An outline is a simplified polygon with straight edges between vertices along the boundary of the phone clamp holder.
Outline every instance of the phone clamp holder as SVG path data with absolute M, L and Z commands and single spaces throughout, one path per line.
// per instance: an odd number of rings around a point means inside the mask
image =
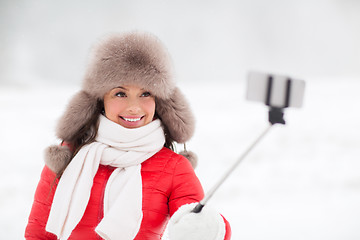
M 269 75 L 267 79 L 267 86 L 266 93 L 265 104 L 270 107 L 268 115 L 268 119 L 269 121 L 272 125 L 277 124 L 284 124 L 286 123 L 284 119 L 284 108 L 290 107 L 289 106 L 290 97 L 292 82 L 293 81 L 289 78 L 286 79 L 285 87 L 285 91 L 283 95 L 284 96 L 283 100 L 283 104 L 281 107 L 277 106 L 272 106 L 271 99 L 273 91 L 274 80 L 272 75 Z

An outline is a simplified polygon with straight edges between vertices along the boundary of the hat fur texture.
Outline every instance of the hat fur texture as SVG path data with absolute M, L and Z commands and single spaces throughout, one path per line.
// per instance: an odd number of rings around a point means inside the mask
M 126 85 L 135 85 L 142 86 L 156 96 L 163 99 L 168 99 L 175 87 L 173 65 L 169 54 L 167 50 L 162 44 L 158 38 L 147 33 L 142 33 L 134 32 L 126 34 L 110 35 L 106 37 L 95 46 L 85 77 L 83 84 L 83 88 L 92 95 L 100 99 L 109 91 L 115 87 Z
M 45 163 L 49 168 L 51 170 L 56 173 L 60 173 L 69 163 L 71 161 L 72 155 L 70 148 L 67 146 L 63 146 L 53 145 L 46 148 L 45 153 Z
M 56 129 L 56 133 L 57 137 L 63 140 L 67 141 L 71 141 L 74 135 L 80 128 L 84 126 L 87 121 L 93 116 L 97 108 L 97 99 L 92 96 L 88 93 L 82 90 L 75 94 L 70 101 L 64 113 L 60 119 L 57 125 Z
M 171 58 L 167 50 L 157 37 L 148 33 L 134 32 L 110 35 L 100 41 L 94 47 L 90 56 L 90 60 L 83 81 L 82 88 L 70 101 L 64 113 L 60 118 L 56 128 L 56 134 L 61 140 L 71 142 L 77 132 L 81 129 L 94 118 L 94 114 L 98 114 L 98 102 L 103 100 L 104 95 L 114 88 L 127 85 L 134 85 L 139 86 L 147 90 L 155 97 L 156 107 L 156 113 L 170 137 L 175 141 L 179 143 L 184 143 L 192 137 L 195 126 L 195 120 L 189 105 L 181 91 L 176 87 L 174 79 L 174 72 Z M 56 151 L 50 147 L 46 151 L 46 163 L 51 165 L 52 161 L 58 163 L 60 158 L 67 154 L 56 154 L 57 152 L 64 153 L 63 151 Z M 68 163 L 69 159 L 65 159 L 65 167 Z M 52 164 L 57 166 L 60 164 Z

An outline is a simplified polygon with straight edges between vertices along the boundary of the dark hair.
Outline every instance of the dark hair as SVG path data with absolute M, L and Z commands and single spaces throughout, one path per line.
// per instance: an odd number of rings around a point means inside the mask
M 79 150 L 85 145 L 90 143 L 94 141 L 96 137 L 98 128 L 98 120 L 99 114 L 103 113 L 104 105 L 102 100 L 98 100 L 97 103 L 96 110 L 93 115 L 89 120 L 89 121 L 84 124 L 74 135 L 70 142 L 74 147 L 73 158 Z

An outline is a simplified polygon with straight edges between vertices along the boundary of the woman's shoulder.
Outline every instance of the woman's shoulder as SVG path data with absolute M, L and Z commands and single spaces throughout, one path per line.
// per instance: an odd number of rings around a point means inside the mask
M 167 157 L 176 158 L 180 158 L 183 156 L 166 147 L 164 147 L 153 156 L 158 157 Z
M 168 163 L 177 164 L 177 163 L 185 161 L 185 162 L 189 162 L 190 161 L 183 156 L 184 155 L 179 154 L 168 148 L 164 147 L 160 150 L 160 151 L 153 156 L 154 158 L 163 159 L 167 161 Z
M 190 162 L 183 156 L 165 147 L 162 148 L 162 149 L 150 158 L 143 163 L 142 167 L 145 168 L 151 167 L 152 168 L 165 168 L 168 170 L 174 169 L 175 168 L 179 165 L 187 165 L 189 164 L 191 166 Z

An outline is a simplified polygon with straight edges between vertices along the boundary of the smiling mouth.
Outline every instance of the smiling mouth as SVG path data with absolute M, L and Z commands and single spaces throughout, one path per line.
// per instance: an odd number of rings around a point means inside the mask
M 135 122 L 139 121 L 144 117 L 130 118 L 122 117 L 120 116 L 122 119 L 128 122 Z

